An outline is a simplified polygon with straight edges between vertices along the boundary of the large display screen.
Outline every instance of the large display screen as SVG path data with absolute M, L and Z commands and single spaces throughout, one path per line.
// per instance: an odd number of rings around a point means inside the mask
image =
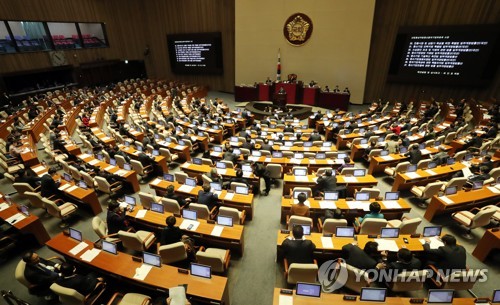
M 167 35 L 167 39 L 169 54 L 171 68 L 174 73 L 179 74 L 223 74 L 222 43 L 221 32 L 214 33 L 201 33 L 177 34 Z
M 388 75 L 388 81 L 399 82 L 428 83 L 428 84 L 461 85 L 479 86 L 488 84 L 494 77 L 500 61 L 500 42 L 499 35 L 500 31 L 498 26 L 469 26 L 409 27 L 400 28 L 396 39 Z

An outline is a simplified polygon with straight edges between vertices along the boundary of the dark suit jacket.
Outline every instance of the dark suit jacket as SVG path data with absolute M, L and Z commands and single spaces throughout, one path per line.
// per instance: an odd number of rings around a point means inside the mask
M 49 174 L 46 174 L 41 177 L 41 193 L 42 197 L 49 197 L 54 195 L 59 194 L 58 185 Z
M 127 230 L 127 226 L 125 224 L 125 213 L 119 214 L 116 213 L 108 210 L 107 214 L 107 218 L 108 234 L 112 234 L 116 233 L 121 230 Z
M 85 275 L 76 274 L 66 277 L 62 277 L 57 280 L 56 283 L 64 287 L 74 289 L 84 296 L 88 295 L 94 289 L 98 282 L 97 278 L 93 276 L 89 275 L 83 276 Z
M 451 246 L 446 245 L 442 246 L 437 249 L 430 249 L 430 245 L 427 243 L 423 245 L 426 254 L 429 259 L 435 261 L 435 266 L 439 269 L 447 270 L 452 269 L 466 269 L 466 251 L 464 247 L 459 245 Z
M 272 145 L 268 144 L 262 144 L 261 146 L 261 150 L 266 150 L 272 152 L 273 150 Z
M 421 264 L 420 260 L 414 257 L 413 257 L 411 261 L 408 263 L 403 262 L 399 261 L 392 262 L 387 265 L 387 269 L 391 269 L 400 271 L 407 270 L 413 270 L 417 269 L 417 270 L 421 268 Z
M 36 188 L 41 180 L 42 179 L 38 177 L 34 177 L 25 176 L 21 177 L 17 177 L 15 180 L 15 182 L 26 183 L 28 183 L 31 187 Z
M 138 156 L 138 161 L 144 166 L 142 167 L 146 167 L 150 165 L 154 166 L 154 160 L 144 153 L 140 153 Z
M 422 159 L 422 155 L 420 151 L 421 150 L 410 150 L 408 153 L 409 157 L 409 161 L 410 163 L 415 165 Z
M 202 190 L 201 189 L 198 193 L 198 203 L 207 205 L 209 210 L 211 211 L 215 206 L 218 206 L 218 196 L 215 194 L 211 192 L 205 192 Z
M 161 245 L 167 245 L 175 243 L 181 241 L 182 236 L 182 232 L 179 227 L 175 226 L 171 227 L 167 226 L 168 227 L 164 227 L 161 233 L 161 236 L 160 241 Z
M 359 269 L 366 270 L 375 268 L 378 262 L 375 258 L 372 257 L 367 254 L 360 248 L 356 245 L 348 244 L 342 247 L 342 256 L 346 261 L 346 263 L 350 265 Z
M 309 137 L 309 141 L 321 141 L 322 139 L 321 140 L 321 135 L 317 134 L 313 134 Z
M 185 199 L 179 196 L 174 193 L 175 194 L 165 194 L 165 197 L 171 199 L 176 200 L 178 203 L 180 207 L 182 207 L 187 204 L 186 203 Z
M 310 240 L 294 240 L 286 239 L 282 244 L 281 248 L 284 256 L 287 260 L 289 265 L 293 263 L 313 263 L 314 259 L 313 258 L 313 252 L 316 247 Z
M 317 179 L 317 187 L 318 191 L 335 191 L 337 186 L 336 181 L 337 183 L 337 180 L 335 176 L 322 176 Z
M 26 279 L 32 284 L 36 285 L 40 285 L 47 288 L 58 278 L 58 274 L 55 272 L 47 269 L 38 264 L 36 265 L 32 265 L 26 264 L 24 275 Z M 52 263 L 41 259 L 41 262 L 46 265 L 53 265 Z

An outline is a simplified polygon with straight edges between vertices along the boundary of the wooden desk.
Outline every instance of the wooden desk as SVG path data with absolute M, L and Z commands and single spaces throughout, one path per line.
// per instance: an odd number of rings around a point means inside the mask
M 275 151 L 282 151 L 303 152 L 311 152 L 315 153 L 320 152 L 336 152 L 337 150 L 336 146 L 332 144 L 333 145 L 329 147 L 317 146 L 308 147 L 298 146 L 284 146 L 274 145 L 272 146 Z
M 139 150 L 138 152 L 134 147 L 130 146 L 126 147 L 126 146 L 121 144 L 117 146 L 119 147 L 119 149 L 124 152 L 133 159 L 137 159 L 139 154 Z M 164 173 L 168 173 L 169 169 L 168 170 L 168 165 L 164 156 L 159 155 L 154 157 L 154 162 L 161 167 Z
M 162 265 L 160 269 L 153 267 L 144 280 L 138 280 L 134 279 L 135 270 L 142 265 L 142 263 L 133 261 L 131 255 L 121 252 L 115 255 L 101 251 L 91 262 L 87 262 L 81 259 L 81 255 L 87 250 L 94 248 L 92 242 L 84 240 L 89 246 L 76 255 L 71 254 L 69 251 L 78 244 L 78 242 L 60 233 L 46 243 L 47 247 L 55 252 L 76 263 L 91 268 L 102 274 L 110 275 L 118 281 L 123 281 L 135 286 L 139 286 L 150 290 L 166 292 L 169 288 L 184 284 L 188 284 L 187 294 L 200 302 L 206 303 L 225 304 L 230 304 L 227 288 L 227 278 L 214 275 L 209 279 L 178 273 L 177 267 Z
M 415 178 L 408 177 L 406 173 L 397 173 L 392 189 L 392 191 L 405 190 L 410 189 L 414 185 L 425 185 L 429 183 L 433 182 L 437 180 L 446 180 L 450 176 L 466 167 L 466 166 L 460 163 L 456 163 L 452 165 L 439 166 L 430 170 L 423 170 L 420 169 L 414 172 L 420 176 Z
M 493 249 L 500 249 L 500 230 L 493 233 L 493 229 L 488 229 L 480 240 L 477 244 L 473 252 L 472 253 L 475 257 L 481 261 L 484 261 Z
M 213 167 L 204 164 L 200 165 L 189 163 L 191 162 L 186 162 L 179 167 L 187 174 L 191 177 L 195 177 L 201 180 L 201 176 L 202 174 L 210 172 Z M 227 168 L 224 170 L 218 169 L 218 171 L 223 177 L 228 179 L 231 178 L 236 177 L 236 172 L 234 168 Z M 250 180 L 249 181 L 253 183 L 259 180 L 252 172 L 249 177 L 244 177 Z
M 169 149 L 169 151 L 178 154 L 180 160 L 186 161 L 187 162 L 191 160 L 191 156 L 190 154 L 189 147 L 188 146 L 180 145 L 175 143 L 158 140 L 155 140 L 159 145 L 165 148 Z
M 371 175 L 366 175 L 362 177 L 349 177 L 338 175 L 337 178 L 337 185 L 342 186 L 344 185 L 347 186 L 348 195 L 352 195 L 355 189 L 359 189 L 363 187 L 372 187 L 377 186 L 378 180 Z M 296 187 L 308 187 L 312 188 L 316 186 L 316 182 L 317 178 L 316 175 L 309 175 L 303 180 L 299 180 L 293 175 L 285 174 L 284 177 L 283 195 L 287 195 L 290 194 L 290 190 Z M 346 182 L 346 179 L 352 179 L 354 178 L 357 180 L 354 182 Z
M 198 219 L 200 223 L 198 227 L 195 231 L 183 230 L 183 232 L 197 240 L 197 244 L 215 246 L 226 249 L 230 249 L 237 252 L 241 255 L 243 254 L 244 243 L 243 234 L 244 226 L 236 224 L 231 227 L 224 227 L 220 236 L 215 236 L 211 234 L 216 224 L 209 224 L 206 220 Z M 138 206 L 131 212 L 127 212 L 127 217 L 135 222 L 146 226 L 151 230 L 158 231 L 158 229 L 166 226 L 165 221 L 167 217 L 173 215 L 172 213 L 166 212 L 162 214 L 147 210 L 145 218 L 136 218 L 137 213 L 143 206 Z M 180 225 L 183 220 L 181 217 L 176 217 L 176 224 Z
M 209 127 L 205 127 L 198 125 L 197 128 L 201 131 L 208 132 L 211 137 L 213 137 L 215 142 L 221 144 L 223 141 L 223 131 L 220 129 L 214 129 Z M 176 119 L 176 123 L 177 123 L 182 126 L 190 128 L 192 128 L 196 126 L 190 122 L 187 122 L 180 119 Z
M 325 159 L 319 159 L 307 158 L 301 159 L 277 158 L 263 156 L 259 157 L 248 156 L 248 160 L 251 161 L 268 164 L 278 164 L 282 165 L 283 169 L 283 173 L 287 173 L 292 170 L 293 167 L 298 166 L 303 166 L 307 167 L 309 175 L 315 172 L 320 168 L 325 167 L 336 169 L 344 163 L 343 159 L 333 159 L 329 158 Z M 218 154 L 217 152 L 213 154 Z
M 41 247 L 50 239 L 50 237 L 46 230 L 41 221 L 37 216 L 31 214 L 23 219 L 14 223 L 15 224 L 11 225 L 23 234 L 28 234 L 33 235 L 36 240 Z M 14 215 L 20 213 L 15 204 L 14 204 L 4 210 L 0 211 L 0 218 L 5 220 Z M 1 197 L 0 203 L 5 203 L 3 196 Z
M 500 199 L 500 195 L 490 190 L 488 186 L 484 186 L 482 189 L 469 191 L 459 190 L 456 195 L 446 196 L 455 202 L 451 204 L 446 203 L 440 196 L 433 196 L 425 212 L 424 217 L 427 221 L 432 221 L 434 217 L 441 214 L 445 214 L 463 210 L 469 210 L 475 207 L 480 207 L 492 203 L 497 203 Z

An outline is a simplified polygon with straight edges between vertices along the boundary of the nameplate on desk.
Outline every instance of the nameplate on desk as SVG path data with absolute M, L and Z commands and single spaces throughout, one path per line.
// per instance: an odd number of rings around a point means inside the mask
M 333 201 L 326 201 L 322 200 L 318 202 L 320 203 L 319 204 L 321 209 L 335 209 L 337 208 L 335 202 Z
M 412 179 L 420 178 L 421 177 L 418 173 L 414 172 L 408 172 L 404 174 L 409 178 Z
M 101 161 L 97 159 L 94 159 L 89 162 L 88 163 L 93 166 L 99 163 Z
M 72 185 L 68 184 L 65 184 L 63 185 L 58 188 L 59 190 L 63 191 L 70 187 Z
M 333 242 L 331 237 L 326 237 L 322 236 L 321 239 L 322 244 L 323 248 L 333 249 L 334 247 Z
M 7 222 L 12 225 L 26 218 L 26 215 L 22 213 L 17 213 L 6 219 L 4 220 Z
M 384 201 L 382 202 L 386 209 L 401 209 L 401 206 L 398 201 Z
M 108 166 L 104 169 L 107 171 L 109 171 L 115 168 L 115 166 L 111 165 Z
M 447 204 L 451 204 L 456 203 L 453 200 L 446 196 L 443 196 L 439 197 L 441 200 Z
M 178 268 L 178 273 L 185 274 L 189 274 L 189 271 L 186 269 Z
M 351 182 L 353 183 L 358 182 L 358 181 L 356 177 L 346 176 L 344 178 L 345 183 L 346 182 Z

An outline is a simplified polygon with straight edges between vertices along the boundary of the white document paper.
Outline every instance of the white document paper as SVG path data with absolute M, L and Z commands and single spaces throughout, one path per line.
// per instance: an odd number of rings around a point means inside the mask
M 432 153 L 427 149 L 422 149 L 421 152 L 422 155 L 428 154 Z
M 230 192 L 227 192 L 224 198 L 226 200 L 232 200 L 234 196 L 234 193 Z
M 150 271 L 153 267 L 153 266 L 145 264 L 143 264 L 138 268 L 136 268 L 136 271 L 133 277 L 135 279 L 140 280 L 144 280 Z
M 291 158 L 289 162 L 290 163 L 297 164 L 301 164 L 302 160 L 301 159 Z
M 393 160 L 394 158 L 392 156 L 388 155 L 386 156 L 380 156 L 380 158 L 386 161 Z
M 264 162 L 268 163 L 272 161 L 272 158 L 268 157 L 266 157 L 264 161 Z
M 42 165 L 32 168 L 35 173 L 38 173 L 44 170 L 46 168 Z
M 183 230 L 188 230 L 188 228 L 190 225 L 194 225 L 192 227 L 189 231 L 196 231 L 200 223 L 197 221 L 186 219 L 185 218 L 181 224 L 180 224 L 179 228 Z
M 331 237 L 321 237 L 322 247 L 325 248 L 333 249 L 334 247 L 333 242 Z
M 101 251 L 100 249 L 94 248 L 95 249 L 85 251 L 81 256 L 80 258 L 84 261 L 91 262 Z
M 434 236 L 429 238 L 430 242 L 429 247 L 430 245 L 430 249 L 437 249 L 442 246 L 444 246 L 444 243 L 438 237 Z M 419 241 L 423 244 L 425 244 L 425 239 L 419 239 Z
M 125 170 L 119 170 L 114 173 L 115 174 L 121 176 L 123 176 L 127 174 L 129 172 Z
M 88 247 L 88 244 L 82 241 L 78 245 L 74 247 L 69 251 L 72 255 L 76 255 L 84 249 Z
M 13 215 L 5 220 L 7 222 L 11 224 L 14 224 L 26 218 L 26 217 L 27 216 L 22 213 L 17 213 Z
M 71 192 L 79 187 L 75 185 L 72 186 L 66 189 L 67 192 Z
M 2 211 L 8 208 L 9 206 L 8 204 L 4 202 L 5 203 L 1 203 L 0 206 L 0 211 Z
M 316 160 L 314 159 L 309 159 L 309 163 L 312 164 L 316 164 Z
M 386 209 L 401 209 L 401 205 L 397 202 L 399 201 L 383 201 L 383 203 Z
M 216 169 L 218 174 L 223 175 L 225 175 L 227 171 L 227 169 L 222 169 L 218 168 Z
M 99 163 L 101 161 L 97 159 L 93 159 L 92 161 L 88 162 L 89 164 L 93 166 Z
M 178 188 L 178 191 L 182 192 L 189 193 L 193 190 L 194 187 L 186 185 L 182 185 L 182 186 Z
M 215 236 L 220 237 L 224 228 L 223 226 L 215 225 L 211 233 L 212 236 Z
M 91 156 L 88 154 L 82 154 L 78 156 L 82 159 L 85 159 Z
M 418 173 L 414 172 L 408 172 L 404 174 L 409 178 L 412 179 L 420 178 L 421 177 Z
M 279 304 L 277 305 L 293 305 L 293 296 L 291 295 L 286 295 L 280 294 L 279 297 Z
M 186 147 L 182 145 L 181 145 L 177 145 L 173 148 L 176 150 L 182 150 Z
M 295 179 L 296 181 L 305 182 L 309 181 L 309 178 L 306 176 L 295 176 Z
M 500 190 L 496 187 L 499 187 L 499 185 L 497 185 L 494 187 L 488 186 L 487 189 L 494 193 L 499 194 L 500 194 Z
M 58 189 L 62 191 L 63 191 L 71 186 L 70 184 L 65 184 L 61 186 L 58 188 Z
M 243 173 L 243 177 L 249 178 L 250 176 L 251 178 L 252 172 L 244 171 Z
M 335 209 L 337 208 L 335 202 L 333 201 L 327 201 L 321 200 L 323 201 L 319 201 L 320 208 L 323 209 Z
M 443 196 L 439 197 L 441 200 L 447 204 L 453 204 L 454 202 L 454 201 L 446 196 Z
M 424 171 L 430 175 L 437 175 L 437 173 L 430 169 L 428 169 Z
M 323 151 L 330 151 L 331 147 L 320 147 L 320 150 Z
M 107 171 L 109 171 L 115 168 L 115 166 L 111 165 L 108 166 L 104 169 Z
M 375 243 L 376 241 L 378 244 L 378 249 L 379 251 L 383 251 L 398 252 L 399 250 L 395 240 L 385 239 L 375 239 Z
M 249 156 L 248 159 L 250 161 L 254 161 L 254 162 L 259 160 L 260 158 L 261 157 Z
M 138 218 L 144 218 L 146 215 L 147 210 L 143 209 L 144 210 L 140 210 L 137 212 L 135 217 Z
M 346 176 L 344 178 L 345 183 L 346 182 L 354 183 L 359 181 L 357 179 L 356 177 Z
M 151 182 L 151 184 L 156 185 L 157 185 L 163 180 L 161 180 L 157 178 Z

